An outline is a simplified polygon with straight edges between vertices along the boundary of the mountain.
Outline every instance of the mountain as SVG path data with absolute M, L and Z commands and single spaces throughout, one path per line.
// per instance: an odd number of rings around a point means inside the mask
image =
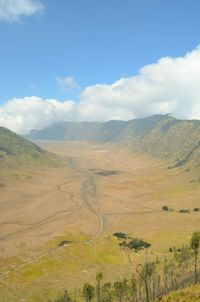
M 0 127 L 0 166 L 11 164 L 15 164 L 20 165 L 24 164 L 39 165 L 56 165 L 56 157 L 53 155 L 47 152 L 35 144 L 18 135 L 7 129 L 3 127 Z
M 121 132 L 117 138 L 117 141 L 121 143 L 127 143 L 129 147 L 139 152 L 145 152 L 162 159 L 175 161 L 175 166 L 182 166 L 190 162 L 193 166 L 200 165 L 200 121 L 192 120 L 178 120 L 169 115 L 157 115 L 142 119 L 133 121 Z
M 97 123 L 81 122 L 60 122 L 62 123 L 53 124 L 51 127 L 45 128 L 41 130 L 32 130 L 27 137 L 27 138 L 40 140 L 65 140 L 69 141 L 78 140 L 78 141 L 93 140 L 93 138 L 97 132 L 101 129 L 101 123 L 95 122 Z
M 47 128 L 40 130 L 33 130 L 29 133 L 28 138 L 33 139 L 49 140 L 84 141 L 104 142 L 117 143 L 138 152 L 147 153 L 162 159 L 174 161 L 174 166 L 182 166 L 190 163 L 194 166 L 200 166 L 200 121 L 194 120 L 178 120 L 167 114 L 168 115 L 155 115 L 145 118 L 128 121 L 110 121 L 103 123 L 98 122 L 94 123 L 84 122 L 63 122 L 55 124 Z

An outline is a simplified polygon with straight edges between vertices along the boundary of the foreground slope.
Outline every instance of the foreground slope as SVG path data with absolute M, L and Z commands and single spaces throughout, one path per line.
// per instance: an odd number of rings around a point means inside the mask
M 115 143 L 131 149 L 138 152 L 147 153 L 162 159 L 173 161 L 172 166 L 184 166 L 195 167 L 200 165 L 200 121 L 192 120 L 178 120 L 169 115 L 155 115 L 150 117 L 128 121 L 110 121 L 103 123 L 73 122 L 63 122 L 38 131 L 36 130 L 31 131 L 28 137 L 32 139 L 51 140 L 81 141 L 108 142 Z
M 200 300 L 200 286 L 199 284 L 197 285 L 188 287 L 184 289 L 177 291 L 175 291 L 164 297 L 160 299 L 159 300 L 159 301 L 166 302 L 199 302 Z
M 27 165 L 51 165 L 56 164 L 56 159 L 53 155 L 48 152 L 44 151 L 42 148 L 20 136 L 9 130 L 3 127 L 0 127 L 0 165 L 6 167 L 10 166 L 14 164 L 19 166 L 20 164 Z

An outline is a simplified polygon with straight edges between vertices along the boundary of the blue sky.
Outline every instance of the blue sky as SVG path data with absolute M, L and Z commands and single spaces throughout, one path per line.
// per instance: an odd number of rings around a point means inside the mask
M 200 8 L 200 0 L 20 0 L 0 0 L 0 124 L 20 133 L 27 131 L 33 128 L 40 128 L 62 120 L 89 120 L 130 119 L 157 113 L 172 113 L 179 118 L 195 118 L 200 119 L 200 97 L 199 92 L 200 80 L 200 20 L 199 16 Z
M 76 95 L 80 91 L 60 91 L 56 81 L 56 77 L 74 77 L 81 88 L 97 83 L 112 83 L 124 75 L 129 76 L 137 74 L 139 68 L 147 64 L 153 63 L 162 56 L 180 56 L 191 50 L 200 43 L 200 20 L 199 16 L 200 6 L 200 1 L 184 0 L 85 0 L 48 0 L 40 2 L 45 6 L 43 12 L 26 17 L 22 17 L 19 22 L 0 22 L 0 61 L 0 102 L 2 103 L 13 97 L 21 97 L 29 95 L 39 95 L 44 98 L 58 98 L 62 100 L 70 98 L 76 99 Z

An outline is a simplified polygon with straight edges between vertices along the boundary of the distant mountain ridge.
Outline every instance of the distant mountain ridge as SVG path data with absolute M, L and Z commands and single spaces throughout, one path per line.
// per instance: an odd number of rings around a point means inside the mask
M 85 141 L 104 142 L 117 143 L 138 152 L 147 153 L 166 160 L 173 160 L 175 166 L 182 166 L 191 163 L 193 167 L 200 165 L 200 121 L 196 120 L 177 120 L 168 114 L 166 115 L 154 115 L 149 117 L 127 121 L 117 121 L 115 120 L 102 123 L 100 122 L 63 122 L 55 124 L 47 128 L 40 130 L 32 130 L 27 137 L 33 140 L 55 140 L 78 141 Z

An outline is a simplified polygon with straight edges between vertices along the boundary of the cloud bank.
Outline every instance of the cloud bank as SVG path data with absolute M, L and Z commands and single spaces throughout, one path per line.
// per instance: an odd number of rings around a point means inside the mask
M 176 118 L 196 119 L 200 119 L 200 46 L 196 49 L 182 57 L 174 58 L 168 57 L 162 58 L 154 64 L 144 66 L 137 75 L 130 77 L 122 78 L 110 85 L 104 84 L 98 84 L 87 87 L 81 91 L 79 102 L 76 103 L 72 101 L 59 102 L 58 100 L 45 100 L 38 97 L 26 97 L 22 99 L 18 99 L 14 98 L 6 103 L 3 107 L 0 107 L 0 124 L 13 130 L 19 133 L 27 133 L 31 128 L 39 129 L 50 125 L 54 122 L 70 120 L 103 121 L 114 119 L 120 119 L 125 120 L 143 117 L 154 114 L 159 114 L 172 113 Z
M 14 98 L 6 103 L 4 106 L 0 107 L 0 125 L 8 128 L 13 131 L 18 133 L 25 134 L 34 128 L 35 129 L 40 129 L 53 123 L 58 122 L 64 120 L 74 120 L 74 115 L 76 110 L 74 102 L 69 100 L 65 102 L 60 102 L 55 99 L 47 99 L 45 100 L 39 97 L 33 96 L 31 97 L 27 97 L 20 99 Z
M 200 47 L 182 57 L 176 58 L 165 57 L 160 59 L 157 63 L 145 66 L 140 70 L 138 75 L 127 78 L 122 78 L 111 85 L 95 85 L 87 88 L 82 92 L 79 107 L 80 112 L 83 119 L 90 120 L 126 119 L 142 117 L 153 114 L 159 113 L 163 114 L 168 113 L 172 113 L 176 118 L 200 119 Z
M 28 0 L 0 0 L 0 22 L 10 22 L 19 21 L 21 17 L 25 16 L 29 16 L 39 12 L 43 10 L 44 9 L 44 5 L 42 5 L 42 3 L 38 1 Z

